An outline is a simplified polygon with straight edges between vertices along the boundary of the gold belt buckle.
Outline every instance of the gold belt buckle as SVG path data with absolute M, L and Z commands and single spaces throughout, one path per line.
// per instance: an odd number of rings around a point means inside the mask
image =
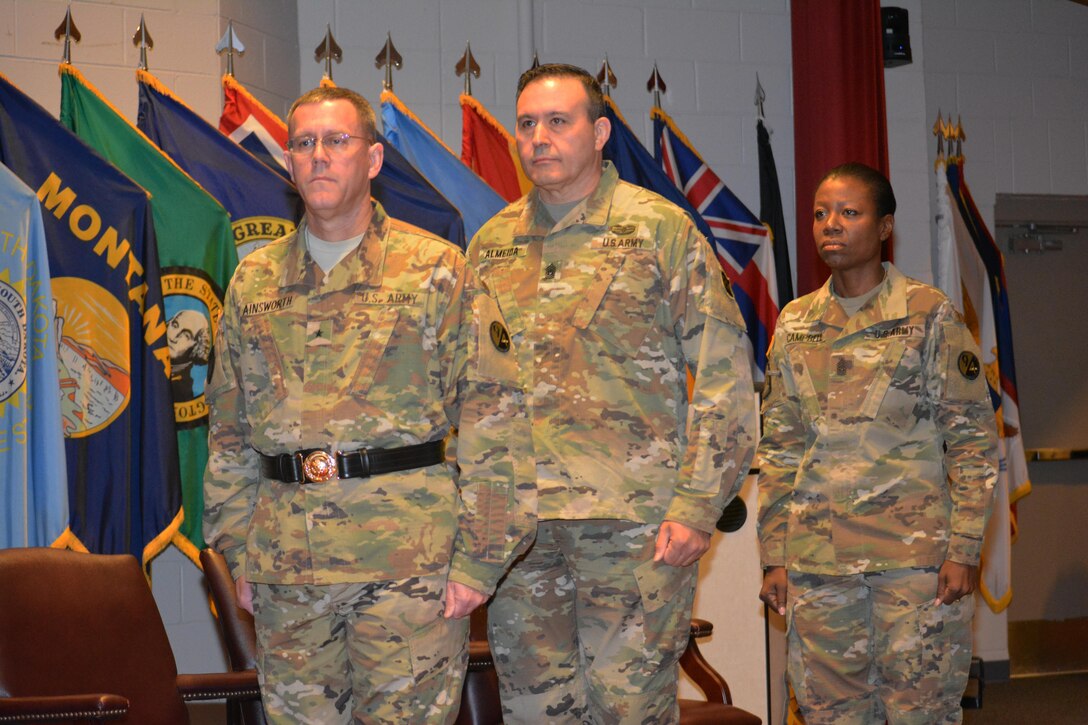
M 338 472 L 335 458 L 326 451 L 320 450 L 312 452 L 306 456 L 303 462 L 303 472 L 308 483 L 323 483 L 338 477 Z

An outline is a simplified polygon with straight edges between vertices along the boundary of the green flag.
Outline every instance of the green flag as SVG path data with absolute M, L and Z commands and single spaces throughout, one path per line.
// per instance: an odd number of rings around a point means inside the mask
M 157 237 L 168 342 L 185 520 L 173 543 L 195 562 L 204 543 L 202 533 L 203 494 L 202 482 L 207 456 L 207 412 L 204 391 L 225 290 L 238 260 L 226 210 L 129 122 L 72 65 L 62 64 L 61 122 L 95 150 L 150 193 L 153 219 Z

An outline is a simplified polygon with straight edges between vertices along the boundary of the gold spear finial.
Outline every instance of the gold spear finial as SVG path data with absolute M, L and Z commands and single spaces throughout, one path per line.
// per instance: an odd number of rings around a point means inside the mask
M 472 96 L 471 85 L 471 77 L 480 78 L 480 68 L 471 51 L 471 44 L 467 43 L 465 52 L 455 67 L 455 72 L 457 76 L 464 76 L 464 93 L 469 96 Z
M 402 57 L 396 49 L 391 39 L 391 33 L 387 32 L 387 41 L 386 43 L 375 59 L 375 64 L 378 69 L 385 68 L 385 78 L 383 84 L 383 88 L 387 90 L 393 90 L 393 78 L 392 73 L 394 68 L 401 69 L 403 64 Z
M 140 52 L 139 69 L 148 70 L 148 64 L 147 51 L 154 48 L 154 42 L 147 29 L 143 14 L 141 14 L 140 22 L 137 29 L 132 38 L 133 45 L 139 48 Z
M 325 61 L 324 77 L 332 81 L 332 63 L 334 60 L 338 63 L 342 62 L 342 50 L 335 40 L 331 31 L 331 25 L 327 25 L 327 30 L 326 34 L 315 50 L 315 62 Z
M 605 96 L 610 96 L 610 90 L 618 85 L 617 79 L 610 65 L 606 54 L 600 70 L 597 75 L 597 79 L 601 86 Z
M 654 107 L 659 108 L 661 107 L 660 99 L 661 93 L 667 92 L 667 88 L 665 83 L 658 70 L 656 59 L 651 76 L 647 82 L 647 91 L 653 93 L 653 99 Z
M 69 65 L 71 61 L 71 43 L 73 40 L 78 44 L 81 40 L 81 35 L 72 18 L 70 5 L 69 5 L 64 19 L 56 29 L 53 36 L 58 40 L 64 37 L 64 44 L 62 62 Z

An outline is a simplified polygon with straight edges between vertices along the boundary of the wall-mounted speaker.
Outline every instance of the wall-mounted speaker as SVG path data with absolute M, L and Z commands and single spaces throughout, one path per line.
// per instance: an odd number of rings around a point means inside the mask
M 908 64 L 912 62 L 909 32 L 908 12 L 905 8 L 893 7 L 882 7 L 881 11 L 883 38 L 883 50 L 884 66 L 888 68 Z

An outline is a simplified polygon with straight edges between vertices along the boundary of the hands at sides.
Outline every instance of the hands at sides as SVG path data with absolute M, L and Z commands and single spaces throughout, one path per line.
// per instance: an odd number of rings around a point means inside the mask
M 235 585 L 237 604 L 240 608 L 248 612 L 253 615 L 253 585 L 249 583 L 244 574 L 238 577 L 235 581 Z
M 710 548 L 710 534 L 698 530 L 677 522 L 666 520 L 661 525 L 656 542 L 653 561 L 661 561 L 672 566 L 680 567 L 687 566 L 695 562 Z
M 979 576 L 979 567 L 946 560 L 939 570 L 937 590 L 934 605 L 943 604 L 951 604 L 963 597 L 974 592 L 978 586 Z
M 758 597 L 779 614 L 784 616 L 786 611 L 788 581 L 786 567 L 779 566 L 767 567 L 764 574 L 763 583 Z
M 464 618 L 487 600 L 488 596 L 469 586 L 453 581 L 447 581 L 445 610 L 442 615 L 446 618 Z

